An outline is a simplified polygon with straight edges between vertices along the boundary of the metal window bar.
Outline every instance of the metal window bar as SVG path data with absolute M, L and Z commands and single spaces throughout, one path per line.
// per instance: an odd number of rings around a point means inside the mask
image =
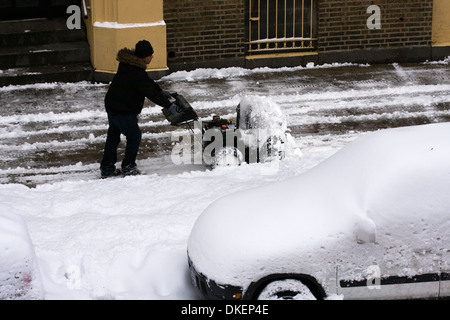
M 248 8 L 249 12 L 248 25 L 248 34 L 247 51 L 249 55 L 256 54 L 293 52 L 312 51 L 316 50 L 317 40 L 314 36 L 315 28 L 314 12 L 315 4 L 315 0 L 249 0 Z
M 88 8 L 90 11 L 90 6 L 89 8 L 86 4 L 86 1 L 84 0 L 82 0 L 82 4 L 84 19 L 88 19 L 89 18 L 88 13 Z

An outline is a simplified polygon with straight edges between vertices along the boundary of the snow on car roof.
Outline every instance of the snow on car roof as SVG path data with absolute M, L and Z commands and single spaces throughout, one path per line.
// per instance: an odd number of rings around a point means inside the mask
M 291 179 L 227 196 L 212 203 L 199 217 L 192 231 L 188 245 L 189 255 L 199 271 L 230 284 L 238 283 L 233 277 L 236 273 L 231 268 L 236 268 L 250 261 L 256 264 L 260 261 L 274 260 L 289 253 L 316 252 L 327 243 L 337 243 L 347 236 L 362 241 L 373 241 L 378 229 L 384 225 L 396 223 L 402 226 L 408 221 L 420 228 L 420 222 L 426 221 L 428 228 L 444 230 L 449 227 L 440 225 L 450 210 L 450 122 L 428 125 L 390 129 L 366 134 L 307 172 Z M 400 238 L 402 230 L 398 230 Z

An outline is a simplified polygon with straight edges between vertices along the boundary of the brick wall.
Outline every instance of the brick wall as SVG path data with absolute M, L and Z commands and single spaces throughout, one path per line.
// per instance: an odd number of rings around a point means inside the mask
M 319 52 L 367 49 L 380 48 L 387 49 L 405 47 L 431 46 L 433 0 L 386 0 L 364 1 L 318 0 L 318 22 Z M 381 10 L 381 29 L 368 29 L 366 20 L 372 15 L 367 13 L 367 8 L 371 5 L 378 5 Z
M 392 61 L 417 61 L 432 58 L 432 36 L 433 0 L 315 0 L 317 22 L 318 56 L 308 56 L 308 59 L 315 59 L 320 63 L 345 61 L 378 62 L 382 63 Z M 245 46 L 246 30 L 248 23 L 246 15 L 248 0 L 164 0 L 164 17 L 167 27 L 167 41 L 168 65 L 173 70 L 199 67 L 252 66 L 257 62 L 265 65 L 277 64 L 302 64 L 306 62 L 305 58 L 280 59 L 250 60 L 245 59 Z M 381 29 L 369 29 L 366 24 L 371 14 L 366 12 L 371 4 L 380 7 Z M 384 49 L 382 53 L 372 49 Z
M 245 26 L 245 12 L 246 0 L 164 0 L 164 17 L 167 27 L 167 41 L 168 63 L 174 62 L 178 63 L 235 58 L 244 56 Z

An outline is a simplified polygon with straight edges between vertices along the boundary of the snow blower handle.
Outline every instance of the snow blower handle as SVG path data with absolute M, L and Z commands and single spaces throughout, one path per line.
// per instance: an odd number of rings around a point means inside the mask
M 162 95 L 169 100 L 172 99 L 172 94 L 170 92 L 163 90 L 162 91 Z
M 168 100 L 173 104 L 170 108 L 163 108 L 162 111 L 168 121 L 173 125 L 178 126 L 194 121 L 198 120 L 198 116 L 192 107 L 189 103 L 183 96 L 175 92 L 174 93 L 170 93 L 171 99 Z M 174 99 L 174 101 L 171 100 Z
M 193 110 L 192 106 L 189 103 L 183 96 L 178 94 L 179 93 L 173 92 L 175 93 L 171 93 L 171 95 L 175 100 L 175 104 L 179 106 L 180 108 L 184 109 Z
M 179 96 L 177 92 L 172 92 L 164 91 L 163 89 L 163 95 L 172 103 L 174 103 L 178 105 L 177 97 Z

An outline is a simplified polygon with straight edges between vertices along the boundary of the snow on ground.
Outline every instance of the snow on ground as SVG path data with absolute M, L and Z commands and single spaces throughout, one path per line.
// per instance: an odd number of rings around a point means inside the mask
M 197 271 L 217 283 L 246 288 L 252 283 L 274 274 L 307 274 L 317 280 L 328 294 L 336 294 L 336 283 L 341 279 L 358 280 L 365 279 L 363 270 L 374 263 L 380 266 L 384 275 L 411 276 L 448 269 L 450 262 L 446 257 L 450 240 L 448 236 L 450 203 L 449 197 L 450 191 L 450 122 L 384 130 L 368 134 L 358 139 L 307 172 L 292 178 L 226 196 L 211 204 L 200 216 L 191 233 L 188 249 L 191 260 Z M 346 293 L 348 298 L 367 297 L 389 297 L 386 291 L 370 290 Z M 414 253 L 421 252 L 426 246 L 427 254 L 418 258 Z M 227 203 L 233 203 L 236 210 L 229 210 Z M 414 297 L 414 289 L 404 297 Z M 376 241 L 376 246 L 367 245 Z
M 102 103 L 107 85 L 86 83 L 68 84 L 62 83 L 0 87 L 0 97 L 4 105 L 0 115 L 0 212 L 22 216 L 28 229 L 39 269 L 44 299 L 196 299 L 188 274 L 186 252 L 187 241 L 192 227 L 200 213 L 215 200 L 231 193 L 284 180 L 307 171 L 364 133 L 382 128 L 448 121 L 450 116 L 450 88 L 448 60 L 438 64 L 373 66 L 359 65 L 335 65 L 318 67 L 245 70 L 238 68 L 215 70 L 201 69 L 188 73 L 175 73 L 162 79 L 160 84 L 167 90 L 182 93 L 199 113 L 201 119 L 209 119 L 212 114 L 234 118 L 236 106 L 243 96 L 251 94 L 266 97 L 277 103 L 288 117 L 288 126 L 304 157 L 293 156 L 274 164 L 254 164 L 208 170 L 202 165 L 189 164 L 174 165 L 170 157 L 174 130 L 163 118 L 159 108 L 148 104 L 141 117 L 143 140 L 138 165 L 147 175 L 99 181 L 98 163 L 102 151 L 107 125 Z
M 281 179 L 283 174 L 275 176 L 263 176 L 259 165 L 245 165 L 238 168 L 219 168 L 213 171 L 187 172 L 180 174 L 159 176 L 155 174 L 123 179 L 60 182 L 53 184 L 38 185 L 34 190 L 21 185 L 0 185 L 1 211 L 25 216 L 39 262 L 47 299 L 84 299 L 97 298 L 128 299 L 175 299 L 194 298 L 188 281 L 186 252 L 186 242 L 196 218 L 213 200 L 233 192 Z M 281 164 L 281 170 L 290 175 L 301 163 L 297 159 Z M 67 285 L 74 282 L 79 283 L 79 288 Z M 72 277 L 68 276 L 68 269 L 73 271 Z

